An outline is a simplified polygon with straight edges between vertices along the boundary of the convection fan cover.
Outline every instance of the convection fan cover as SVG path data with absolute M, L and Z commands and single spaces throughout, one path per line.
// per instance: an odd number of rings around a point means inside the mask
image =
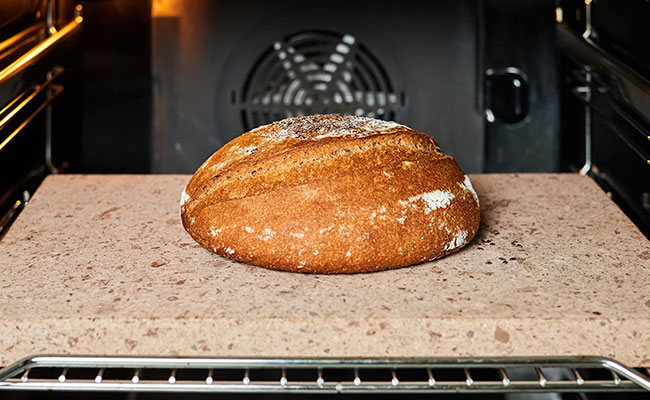
M 396 93 L 393 84 L 382 63 L 367 47 L 351 34 L 326 31 L 303 31 L 272 42 L 253 66 L 244 83 L 238 104 L 244 129 L 249 130 L 257 126 L 288 117 L 314 114 L 341 113 L 360 115 L 389 120 L 397 120 L 401 99 L 405 95 Z

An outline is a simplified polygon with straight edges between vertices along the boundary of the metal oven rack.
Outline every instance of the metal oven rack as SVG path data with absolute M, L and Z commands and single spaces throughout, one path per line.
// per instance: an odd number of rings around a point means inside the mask
M 43 157 L 44 165 L 33 166 L 23 172 L 21 167 L 12 166 L 9 176 L 16 174 L 20 177 L 12 182 L 0 196 L 0 239 L 6 234 L 7 230 L 19 213 L 27 204 L 35 189 L 46 174 L 58 172 L 58 168 L 54 166 L 52 155 L 53 144 L 52 115 L 52 105 L 65 89 L 59 78 L 66 69 L 51 57 L 76 35 L 80 34 L 83 19 L 81 3 L 75 6 L 73 19 L 61 27 L 57 27 L 55 15 L 56 6 L 54 1 L 46 1 L 45 19 L 0 42 L 0 60 L 12 59 L 12 62 L 0 69 L 0 155 L 17 151 L 10 148 L 14 142 L 21 140 L 39 142 L 32 137 L 22 138 L 29 125 L 33 124 L 41 115 L 45 114 L 44 132 L 45 138 Z M 23 48 L 31 42 L 34 46 L 23 52 Z
M 35 356 L 26 358 L 0 370 L 0 390 L 73 391 L 184 392 L 259 393 L 451 393 L 574 392 L 625 392 L 650 390 L 650 373 L 648 369 L 632 369 L 612 359 L 597 357 L 560 358 L 556 357 L 519 358 L 343 359 L 255 359 L 209 358 L 114 357 L 74 356 Z

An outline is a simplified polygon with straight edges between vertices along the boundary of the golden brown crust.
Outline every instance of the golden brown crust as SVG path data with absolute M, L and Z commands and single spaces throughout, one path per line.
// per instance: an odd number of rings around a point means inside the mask
M 192 177 L 183 194 L 181 212 L 184 227 L 195 240 L 208 250 L 232 259 L 276 269 L 320 273 L 342 273 L 371 271 L 405 266 L 441 257 L 457 250 L 474 237 L 479 225 L 478 199 L 469 181 L 452 158 L 439 152 L 436 142 L 427 135 L 398 124 L 366 118 L 338 115 L 290 118 L 253 130 L 233 140 L 210 157 Z

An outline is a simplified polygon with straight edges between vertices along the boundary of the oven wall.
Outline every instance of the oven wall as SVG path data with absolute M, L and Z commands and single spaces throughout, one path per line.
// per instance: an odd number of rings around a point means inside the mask
M 559 86 L 556 56 L 555 17 L 555 2 L 544 0 L 484 0 L 482 21 L 483 63 L 487 75 L 492 71 L 494 78 L 486 77 L 485 93 L 486 109 L 494 108 L 494 121 L 487 123 L 485 129 L 486 149 L 485 172 L 549 172 L 560 170 L 559 99 Z
M 304 50 L 304 57 L 318 60 L 318 52 L 334 52 L 338 41 L 346 34 L 354 37 L 353 51 L 363 48 L 373 57 L 391 83 L 387 96 L 395 95 L 396 102 L 387 106 L 393 111 L 382 118 L 393 119 L 435 136 L 444 151 L 452 154 L 463 168 L 470 172 L 480 172 L 484 165 L 484 124 L 478 96 L 482 80 L 477 44 L 478 10 L 475 0 L 425 2 L 407 1 L 380 4 L 370 1 L 328 1 L 226 2 L 194 0 L 179 2 L 177 7 L 154 7 L 153 29 L 154 121 L 154 155 L 153 170 L 157 172 L 193 172 L 210 155 L 225 143 L 254 126 L 301 113 L 343 112 L 377 116 L 379 106 L 356 101 L 351 105 L 307 106 L 292 98 L 289 104 L 280 104 L 267 116 L 254 114 L 248 123 L 244 115 L 254 106 L 246 95 L 246 84 L 255 69 L 271 71 L 280 61 L 281 52 L 273 49 L 274 42 L 290 48 L 286 39 L 298 33 L 315 36 L 314 42 L 323 49 Z M 270 93 L 286 95 L 290 90 L 269 88 Z M 323 32 L 340 36 L 329 43 Z M 326 90 L 338 91 L 330 81 Z M 310 87 L 306 81 L 300 81 L 300 87 Z M 308 67 L 305 61 L 296 68 Z M 371 88 L 363 94 L 374 94 Z M 266 90 L 262 86 L 251 91 Z M 345 61 L 356 62 L 352 56 Z M 315 99 L 320 94 L 311 91 Z M 350 68 L 353 76 L 357 69 Z
M 558 88 L 555 53 L 554 0 L 509 1 L 476 0 L 421 2 L 408 0 L 393 4 L 333 0 L 308 2 L 294 0 L 229 2 L 200 0 L 160 0 L 137 2 L 122 0 L 84 0 L 85 14 L 82 80 L 82 132 L 80 160 L 72 170 L 79 172 L 126 172 L 191 173 L 214 151 L 252 126 L 310 110 L 278 109 L 268 116 L 258 116 L 248 121 L 241 114 L 251 108 L 245 97 L 246 83 L 263 56 L 273 52 L 273 44 L 299 32 L 309 31 L 350 34 L 373 56 L 391 82 L 390 92 L 396 100 L 388 117 L 433 135 L 444 151 L 454 156 L 466 172 L 553 172 L 564 168 L 560 164 Z M 495 84 L 502 89 L 488 92 L 487 72 L 512 69 L 521 71 L 526 90 L 520 93 L 513 89 L 513 76 Z M 526 105 L 513 121 L 510 114 L 516 113 L 516 100 Z M 486 107 L 493 107 L 496 117 L 491 123 L 486 117 Z M 332 108 L 327 111 L 356 112 L 357 106 L 350 109 Z
M 81 80 L 82 84 L 81 101 L 81 122 L 83 134 L 80 145 L 79 162 L 72 171 L 88 173 L 142 173 L 151 171 L 151 51 L 151 0 L 91 0 L 82 2 L 84 14 Z

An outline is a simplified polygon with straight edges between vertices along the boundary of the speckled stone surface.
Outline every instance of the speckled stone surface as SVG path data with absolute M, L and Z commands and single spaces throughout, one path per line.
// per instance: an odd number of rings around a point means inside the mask
M 482 224 L 476 239 L 462 251 L 437 261 L 403 269 L 356 275 L 320 276 L 280 272 L 232 262 L 201 249 L 182 228 L 179 216 L 179 197 L 190 176 L 49 176 L 0 244 L 0 366 L 34 353 L 130 355 L 279 356 L 327 357 L 553 355 L 607 355 L 631 366 L 650 366 L 650 243 L 589 178 L 573 175 L 523 175 L 473 175 L 472 180 L 482 202 Z

